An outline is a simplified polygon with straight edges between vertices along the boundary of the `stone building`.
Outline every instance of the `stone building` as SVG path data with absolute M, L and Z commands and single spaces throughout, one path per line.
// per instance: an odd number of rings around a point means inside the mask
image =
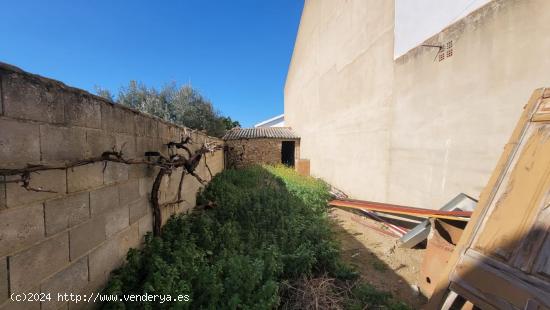
M 227 167 L 242 167 L 253 164 L 271 164 L 269 165 L 284 164 L 293 168 L 296 162 L 299 158 L 300 138 L 288 127 L 258 127 L 256 128 L 236 128 L 228 131 L 223 138 L 226 142 L 226 161 Z

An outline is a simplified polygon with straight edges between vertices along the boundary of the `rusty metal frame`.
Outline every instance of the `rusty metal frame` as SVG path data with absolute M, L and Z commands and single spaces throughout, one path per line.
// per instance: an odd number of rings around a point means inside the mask
M 345 207 L 363 210 L 368 210 L 395 214 L 410 215 L 425 218 L 439 218 L 463 221 L 468 221 L 473 212 L 469 211 L 452 211 L 436 210 L 417 208 L 377 202 L 348 199 L 343 200 L 333 200 L 329 202 L 329 205 L 340 207 Z

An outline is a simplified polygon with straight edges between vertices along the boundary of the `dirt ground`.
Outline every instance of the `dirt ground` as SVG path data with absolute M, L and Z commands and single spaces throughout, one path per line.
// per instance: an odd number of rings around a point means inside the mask
M 417 280 L 424 253 L 424 249 L 404 249 L 396 246 L 398 238 L 384 234 L 384 226 L 380 223 L 352 212 L 336 208 L 332 208 L 329 213 L 334 221 L 334 227 L 337 237 L 341 241 L 343 260 L 357 267 L 363 280 L 380 290 L 390 292 L 398 299 L 417 309 L 426 303 L 426 298 L 419 292 Z

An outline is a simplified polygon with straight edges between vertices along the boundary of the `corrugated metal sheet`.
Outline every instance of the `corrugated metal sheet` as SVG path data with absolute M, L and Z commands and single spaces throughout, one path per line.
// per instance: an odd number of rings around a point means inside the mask
M 256 128 L 236 128 L 231 130 L 227 132 L 223 138 L 225 140 L 251 139 L 267 138 L 276 139 L 300 139 L 289 127 L 258 127 Z

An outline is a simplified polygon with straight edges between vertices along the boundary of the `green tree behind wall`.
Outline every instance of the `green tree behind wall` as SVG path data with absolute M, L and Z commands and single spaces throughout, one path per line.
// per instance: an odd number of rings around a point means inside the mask
M 234 127 L 240 126 L 239 122 L 231 119 L 230 117 L 221 115 L 213 106 L 211 102 L 204 97 L 195 89 L 188 85 L 178 86 L 174 83 L 167 84 L 159 90 L 153 87 L 149 87 L 142 83 L 135 81 L 130 81 L 128 85 L 121 88 L 116 97 L 108 90 L 96 86 L 96 94 L 100 96 L 111 100 L 115 102 L 164 119 L 173 123 L 178 124 L 194 129 L 205 130 L 208 135 L 218 137 L 222 137 L 226 131 Z

